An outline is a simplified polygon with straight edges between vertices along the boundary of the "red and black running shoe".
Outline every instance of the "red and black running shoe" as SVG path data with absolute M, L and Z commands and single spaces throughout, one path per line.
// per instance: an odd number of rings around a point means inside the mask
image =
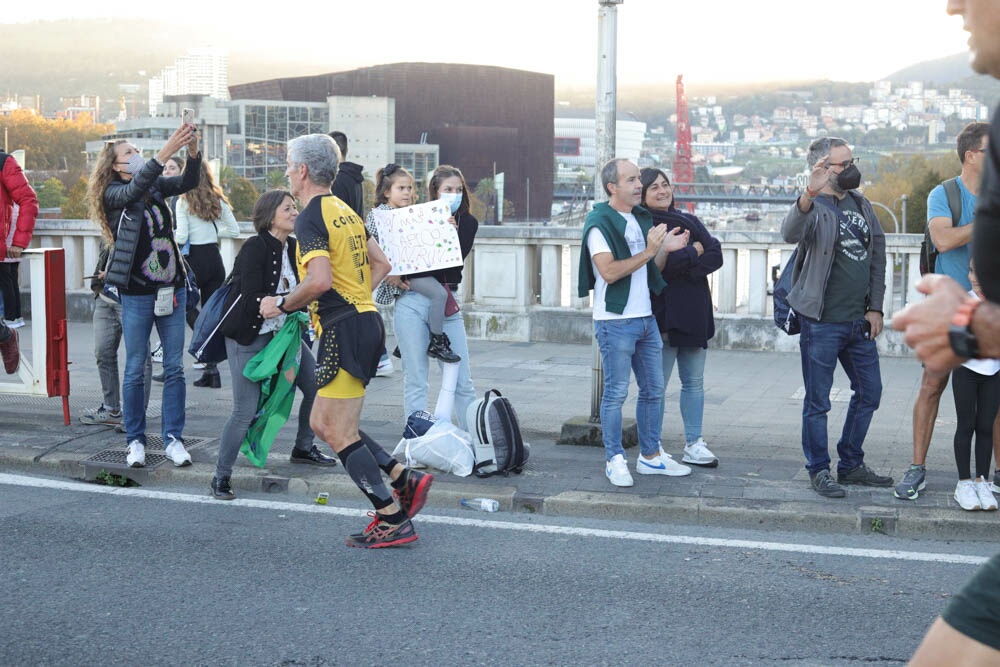
M 362 533 L 350 535 L 347 539 L 348 546 L 359 548 L 367 548 L 371 549 L 400 546 L 417 540 L 418 536 L 409 519 L 405 519 L 401 524 L 390 524 L 384 521 L 379 514 L 370 511 L 368 515 L 374 518 Z
M 432 474 L 420 472 L 407 467 L 405 473 L 407 477 L 404 487 L 400 490 L 394 490 L 393 493 L 400 507 L 409 518 L 415 517 L 425 504 L 428 493 L 434 479 Z

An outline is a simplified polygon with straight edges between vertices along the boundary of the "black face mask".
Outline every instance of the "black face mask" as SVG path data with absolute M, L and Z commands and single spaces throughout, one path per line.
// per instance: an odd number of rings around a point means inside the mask
M 857 167 L 852 164 L 841 172 L 837 177 L 837 185 L 841 191 L 845 192 L 859 187 L 861 183 L 861 173 Z

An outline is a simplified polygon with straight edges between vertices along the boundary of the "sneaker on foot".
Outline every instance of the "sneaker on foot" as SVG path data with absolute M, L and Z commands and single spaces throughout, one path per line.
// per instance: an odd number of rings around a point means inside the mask
M 686 445 L 684 449 L 684 454 L 682 458 L 683 463 L 704 467 L 714 468 L 718 466 L 719 462 L 717 458 L 708 448 L 703 438 L 699 437 L 694 443 Z
M 141 440 L 135 439 L 128 444 L 126 459 L 126 462 L 129 467 L 136 468 L 145 466 L 145 456 L 144 445 Z
M 628 469 L 627 462 L 624 456 L 620 454 L 616 454 L 611 460 L 606 462 L 606 475 L 608 479 L 613 485 L 621 487 L 630 487 L 634 484 L 633 479 Z
M 926 469 L 924 465 L 912 464 L 904 475 L 901 481 L 894 489 L 893 494 L 896 498 L 908 500 L 913 500 L 917 499 L 919 492 L 926 487 L 925 478 Z
M 362 533 L 352 534 L 346 539 L 348 546 L 360 548 L 381 548 L 398 546 L 415 541 L 418 537 L 410 520 L 405 518 L 400 524 L 390 524 L 384 521 L 378 513 L 368 512 L 374 518 Z
M 98 409 L 91 413 L 88 413 L 80 416 L 80 422 L 86 425 L 97 425 L 104 424 L 113 425 L 120 424 L 122 420 L 122 410 L 112 411 L 102 404 Z
M 230 477 L 218 477 L 214 476 L 211 482 L 211 495 L 215 498 L 221 500 L 232 500 L 236 497 L 231 485 Z
M 995 471 L 991 485 L 991 489 L 994 494 L 1000 494 L 1000 469 Z
M 834 480 L 829 470 L 821 470 L 818 472 L 810 475 L 812 488 L 821 496 L 832 498 L 842 498 L 846 496 L 846 490 Z
M 115 426 L 114 430 L 116 433 L 125 434 L 127 433 L 127 430 L 123 422 Z
M 400 490 L 394 490 L 393 494 L 403 512 L 411 518 L 417 515 L 424 505 L 434 478 L 432 474 L 415 471 L 411 468 L 407 468 L 403 474 L 407 476 L 404 487 Z
M 202 370 L 206 369 L 206 364 L 203 362 L 197 361 L 192 364 L 192 369 L 195 370 Z
M 980 502 L 975 483 L 970 479 L 968 480 L 961 480 L 957 483 L 954 495 L 956 501 L 962 509 L 970 511 L 981 510 L 982 506 Z
M 385 359 L 379 362 L 376 374 L 377 377 L 387 377 L 392 375 L 395 369 L 391 358 L 387 357 Z
M 158 344 L 156 348 L 152 351 L 151 356 L 153 363 L 158 363 L 162 364 L 163 360 L 163 351 L 162 344 Z
M 843 472 L 838 471 L 838 482 L 841 484 L 854 484 L 878 487 L 887 487 L 892 486 L 893 481 L 892 477 L 879 475 L 865 464 L 862 463 L 854 468 Z
M 665 452 L 661 447 L 657 456 L 652 459 L 645 459 L 641 454 L 637 457 L 636 468 L 637 473 L 642 474 L 660 474 L 670 476 L 686 476 L 691 474 L 691 468 L 674 461 L 671 455 Z
M 180 440 L 170 433 L 167 437 L 168 444 L 165 448 L 165 455 L 178 467 L 187 466 L 192 464 L 192 460 L 190 455 L 186 450 L 181 440 Z
M 988 481 L 983 477 L 979 477 L 974 482 L 975 488 L 979 501 L 982 510 L 989 511 L 997 510 L 998 506 L 997 501 L 994 497 Z
M 12 320 L 4 320 L 4 322 L 9 328 L 14 329 L 23 327 L 26 323 L 23 317 L 19 317 Z

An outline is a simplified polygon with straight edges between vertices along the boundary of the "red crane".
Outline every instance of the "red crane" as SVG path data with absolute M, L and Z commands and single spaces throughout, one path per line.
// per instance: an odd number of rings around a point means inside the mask
M 682 79 L 683 75 L 678 75 L 676 81 L 677 130 L 676 149 L 673 165 L 674 189 L 675 195 L 688 193 L 693 190 L 688 185 L 694 183 L 694 167 L 692 161 L 692 141 L 688 108 Z M 688 212 L 693 212 L 695 207 L 694 202 L 687 202 Z

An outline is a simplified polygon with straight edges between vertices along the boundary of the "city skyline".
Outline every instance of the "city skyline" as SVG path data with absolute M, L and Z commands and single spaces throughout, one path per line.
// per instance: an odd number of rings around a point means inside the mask
M 835 14 L 791 0 L 774 0 L 765 4 L 723 0 L 695 3 L 670 3 L 659 0 L 626 0 L 618 6 L 618 80 L 620 85 L 671 81 L 680 72 L 690 81 L 728 83 L 807 80 L 874 81 L 910 65 L 966 51 L 967 36 L 958 17 L 947 17 L 943 0 L 933 2 L 841 0 Z M 313 69 L 329 66 L 345 69 L 394 62 L 458 62 L 499 66 L 554 74 L 560 84 L 592 84 L 595 78 L 598 4 L 595 0 L 556 0 L 544 3 L 515 0 L 489 6 L 492 13 L 427 10 L 409 1 L 381 0 L 370 15 L 359 14 L 353 4 L 347 24 L 336 21 L 336 3 L 308 1 L 297 5 L 299 13 L 274 13 L 261 30 L 258 14 L 234 14 L 231 4 L 211 0 L 198 4 L 197 33 L 204 42 L 218 26 L 218 45 L 229 49 L 235 58 L 254 49 L 258 56 L 273 48 L 276 61 L 306 64 Z M 62 0 L 6 7 L 0 23 L 100 18 L 149 19 L 148 11 L 140 5 L 103 7 Z M 190 23 L 177 12 L 161 19 L 165 23 Z M 905 32 L 897 29 L 905 15 Z

